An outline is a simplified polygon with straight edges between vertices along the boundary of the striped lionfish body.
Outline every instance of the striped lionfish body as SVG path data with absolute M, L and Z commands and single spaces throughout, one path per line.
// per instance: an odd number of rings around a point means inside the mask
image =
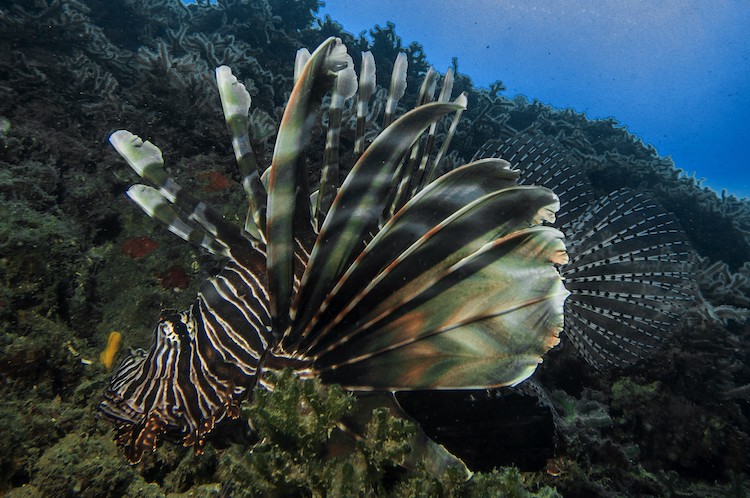
M 127 458 L 132 462 L 138 461 L 145 449 L 154 448 L 158 435 L 168 429 L 179 430 L 184 436 L 184 443 L 201 450 L 206 435 L 216 423 L 227 417 L 236 418 L 239 413 L 239 403 L 257 383 L 262 355 L 271 341 L 266 282 L 260 279 L 247 267 L 231 260 L 220 273 L 203 284 L 195 303 L 185 312 L 164 314 L 154 331 L 154 343 L 149 351 L 136 350 L 122 363 L 113 377 L 101 409 L 107 416 L 126 422 L 117 441 L 124 447 Z
M 120 424 L 118 440 L 130 462 L 138 462 L 164 432 L 181 434 L 184 444 L 201 451 L 206 436 L 221 419 L 238 417 L 240 405 L 257 388 L 271 388 L 266 372 L 289 368 L 302 377 L 315 377 L 356 392 L 431 389 L 479 389 L 517 384 L 531 375 L 548 349 L 558 344 L 567 292 L 559 268 L 569 261 L 561 232 L 543 223 L 553 222 L 561 200 L 547 187 L 518 185 L 519 173 L 504 159 L 485 156 L 440 176 L 436 175 L 466 103 L 465 94 L 451 101 L 452 73 L 446 74 L 438 99 L 433 99 L 438 75 L 428 72 L 415 108 L 396 118 L 395 111 L 406 85 L 406 58 L 401 54 L 395 64 L 381 132 L 367 145 L 368 104 L 376 86 L 373 57 L 365 52 L 359 78 L 341 40 L 330 38 L 313 51 L 299 50 L 295 66 L 295 83 L 278 132 L 271 166 L 264 170 L 256 163 L 248 134 L 249 94 L 225 66 L 216 71 L 224 112 L 248 200 L 248 215 L 243 228 L 232 225 L 166 175 L 160 149 L 121 129 L 109 139 L 132 168 L 152 186 L 133 185 L 127 194 L 149 215 L 166 225 L 171 232 L 229 261 L 221 272 L 203 284 L 193 305 L 185 312 L 162 314 L 150 350 L 134 350 L 115 372 L 99 409 Z M 326 95 L 328 119 L 324 160 L 317 189 L 309 190 L 305 150 L 316 142 L 313 132 Z M 345 164 L 348 175 L 339 183 L 339 134 L 344 110 L 356 115 L 353 165 Z M 589 314 L 579 312 L 581 335 L 602 331 L 611 324 L 597 319 L 606 313 L 606 301 L 593 304 L 583 291 L 577 297 Z M 649 327 L 664 315 L 663 306 L 646 317 Z M 453 121 L 438 135 L 438 121 L 451 114 Z M 628 312 L 642 316 L 637 297 Z M 356 105 L 345 107 L 358 90 Z

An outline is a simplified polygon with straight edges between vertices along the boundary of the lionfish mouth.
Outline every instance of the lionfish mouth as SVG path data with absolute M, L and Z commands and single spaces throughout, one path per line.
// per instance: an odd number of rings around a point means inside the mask
M 179 433 L 199 454 L 216 422 L 239 415 L 239 404 L 268 383 L 266 372 L 289 368 L 304 377 L 316 377 L 354 391 L 393 391 L 423 389 L 477 389 L 517 384 L 532 375 L 545 352 L 559 342 L 567 291 L 558 267 L 570 260 L 560 230 L 540 224 L 551 221 L 572 189 L 563 190 L 559 199 L 549 188 L 516 184 L 521 172 L 504 159 L 486 156 L 453 169 L 446 152 L 467 101 L 464 93 L 451 101 L 453 73 L 449 70 L 435 99 L 439 75 L 430 69 L 419 91 L 415 108 L 397 117 L 397 106 L 406 89 L 406 56 L 402 54 L 396 59 L 379 132 L 369 107 L 376 90 L 373 55 L 365 51 L 359 77 L 341 39 L 329 38 L 312 53 L 302 48 L 297 54 L 294 85 L 277 136 L 271 166 L 262 169 L 256 161 L 247 128 L 251 97 L 227 66 L 215 70 L 221 101 L 249 205 L 245 226 L 236 227 L 178 185 L 165 171 L 161 150 L 127 131 L 116 131 L 109 140 L 124 159 L 151 186 L 135 185 L 127 191 L 132 200 L 176 235 L 229 261 L 220 273 L 204 283 L 190 309 L 164 318 L 156 326 L 150 350 L 134 350 L 115 371 L 100 410 L 121 425 L 118 441 L 132 463 L 153 449 L 164 432 Z M 324 142 L 314 131 L 322 106 L 327 111 L 324 158 L 317 187 L 310 193 L 305 151 Z M 588 306 L 585 293 L 579 294 L 574 324 L 600 333 L 603 305 Z M 453 466 L 461 463 L 446 451 L 423 437 L 413 445 Z M 523 169 L 537 159 L 546 163 L 553 153 L 522 157 L 514 166 Z M 340 135 L 348 133 L 355 150 L 339 155 Z M 381 403 L 397 410 L 393 397 L 384 393 Z M 593 339 L 594 349 L 606 357 L 606 346 Z M 581 281 L 572 268 L 565 277 L 576 284 Z M 339 182 L 340 170 L 350 172 Z M 630 313 L 641 313 L 629 302 Z M 347 104 L 357 94 L 356 105 Z

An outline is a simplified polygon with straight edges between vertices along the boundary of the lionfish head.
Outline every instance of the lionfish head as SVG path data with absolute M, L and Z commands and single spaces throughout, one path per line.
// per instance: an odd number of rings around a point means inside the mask
M 119 421 L 117 443 L 123 447 L 126 457 L 132 464 L 140 461 L 144 453 L 155 450 L 159 438 L 164 434 L 176 437 L 181 436 L 199 452 L 203 446 L 206 434 L 212 429 L 214 424 L 226 415 L 235 416 L 230 411 L 221 408 L 231 406 L 230 400 L 219 400 L 206 394 L 199 384 L 185 390 L 185 379 L 197 379 L 195 368 L 189 313 L 171 313 L 160 319 L 154 330 L 152 347 L 147 351 L 139 348 L 130 350 L 129 355 L 124 358 L 114 373 L 99 408 L 109 419 Z M 203 406 L 207 413 L 199 414 L 190 412 Z
M 100 406 L 100 410 L 110 418 L 119 421 L 117 442 L 124 448 L 126 457 L 133 463 L 139 462 L 144 452 L 154 450 L 160 435 L 166 432 L 180 433 L 184 431 L 184 415 L 171 387 L 178 372 L 178 365 L 186 363 L 182 359 L 189 354 L 190 344 L 187 334 L 187 328 L 178 315 L 160 319 L 154 330 L 153 346 L 148 352 L 140 348 L 131 350 L 115 371 Z

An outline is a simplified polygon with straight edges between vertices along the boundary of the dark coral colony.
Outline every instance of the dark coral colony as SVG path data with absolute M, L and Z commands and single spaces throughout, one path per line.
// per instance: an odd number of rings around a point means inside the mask
M 9 0 L 0 4 L 0 219 L 2 430 L 6 449 L 0 457 L 0 493 L 9 496 L 746 496 L 750 488 L 750 201 L 706 188 L 612 120 L 588 120 L 585 115 L 503 95 L 502 83 L 476 89 L 455 63 L 442 75 L 430 67 L 419 43 L 403 46 L 392 24 L 353 37 L 332 19 L 317 20 L 318 0 L 227 0 L 186 5 L 178 0 Z

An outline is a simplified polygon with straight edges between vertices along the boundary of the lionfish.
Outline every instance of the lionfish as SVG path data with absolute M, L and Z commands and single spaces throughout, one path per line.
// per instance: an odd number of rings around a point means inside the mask
M 520 184 L 535 184 L 551 188 L 559 197 L 561 205 L 556 224 L 565 235 L 570 261 L 560 269 L 567 289 L 572 293 L 565 303 L 565 333 L 587 363 L 599 369 L 628 367 L 657 353 L 672 335 L 686 308 L 697 304 L 699 291 L 692 263 L 694 252 L 677 218 L 649 195 L 623 188 L 596 199 L 594 189 L 577 160 L 551 137 L 531 137 L 518 132 L 508 138 L 491 140 L 478 151 L 474 159 L 491 156 L 505 158 L 520 171 Z
M 109 137 L 116 150 L 142 178 L 154 186 L 133 185 L 126 194 L 146 212 L 180 237 L 228 260 L 221 272 L 203 284 L 193 305 L 184 312 L 164 313 L 155 329 L 150 350 L 134 349 L 114 373 L 99 409 L 119 425 L 118 442 L 134 464 L 166 433 L 179 435 L 200 454 L 207 436 L 219 421 L 238 417 L 240 403 L 251 398 L 255 389 L 273 389 L 273 372 L 288 368 L 301 378 L 315 377 L 357 393 L 382 392 L 379 403 L 398 409 L 393 392 L 406 390 L 483 389 L 519 384 L 533 373 L 545 352 L 559 342 L 568 295 L 560 270 L 569 260 L 562 231 L 550 226 L 562 202 L 549 187 L 517 184 L 521 173 L 500 157 L 483 157 L 438 176 L 468 97 L 463 93 L 451 101 L 452 74 L 449 69 L 436 100 L 437 75 L 430 71 L 420 89 L 416 107 L 396 119 L 396 107 L 406 90 L 406 57 L 401 53 L 394 66 L 381 130 L 367 146 L 368 104 L 376 88 L 373 55 L 364 52 L 359 77 L 341 39 L 329 38 L 312 53 L 302 48 L 297 54 L 293 88 L 278 131 L 270 168 L 259 168 L 248 133 L 249 93 L 225 65 L 215 70 L 220 96 L 249 207 L 244 227 L 236 227 L 168 177 L 160 149 L 123 129 Z M 614 198 L 619 218 L 609 219 L 596 210 L 576 209 L 575 188 L 563 189 L 569 209 L 585 219 L 568 223 L 592 242 L 578 246 L 579 262 L 563 272 L 573 292 L 573 318 L 576 341 L 592 360 L 607 356 L 623 342 L 629 357 L 662 337 L 662 324 L 669 321 L 669 304 L 682 298 L 678 262 L 681 258 L 679 235 L 659 249 L 650 238 L 639 244 L 639 229 L 651 230 L 660 223 L 628 223 L 627 217 L 652 208 Z M 305 152 L 316 138 L 321 107 L 328 109 L 324 159 L 317 188 L 311 188 Z M 341 156 L 338 150 L 344 110 L 357 120 L 353 153 Z M 516 161 L 526 170 L 547 162 L 552 155 L 536 146 L 537 154 Z M 450 114 L 453 121 L 438 134 L 439 121 Z M 614 284 L 626 287 L 616 297 L 607 294 Z M 619 226 L 614 232 L 601 229 L 607 224 Z M 559 167 L 553 175 L 565 176 L 568 171 Z M 342 156 L 354 163 L 341 168 Z M 345 105 L 358 92 L 356 105 Z M 340 183 L 339 170 L 350 170 Z

